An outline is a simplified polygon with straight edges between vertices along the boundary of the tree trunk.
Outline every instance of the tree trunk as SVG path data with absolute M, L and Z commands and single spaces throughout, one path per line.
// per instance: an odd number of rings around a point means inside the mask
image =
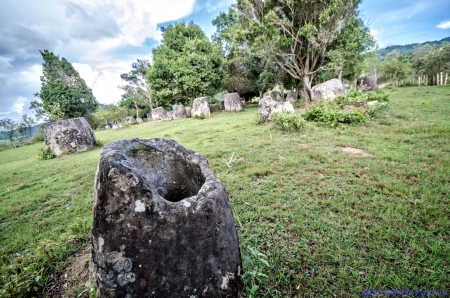
M 302 77 L 302 78 L 304 89 L 305 102 L 307 103 L 311 103 L 312 99 L 312 90 L 311 86 L 310 77 L 307 75 L 306 75 Z
M 344 82 L 342 81 L 343 75 L 343 68 L 341 68 L 339 69 L 338 78 L 341 82 L 342 83 Z
M 263 91 L 259 91 L 260 99 L 264 98 L 263 97 Z
M 299 90 L 300 84 L 300 80 L 296 80 L 295 93 L 295 99 L 297 100 L 299 96 Z
M 139 108 L 136 102 L 134 102 L 136 111 L 136 119 L 139 118 Z
M 447 71 L 444 83 L 444 85 L 447 85 L 448 77 L 448 73 Z
M 284 101 L 284 86 L 283 82 L 280 81 L 279 84 L 280 88 L 280 92 L 282 101 Z
M 16 147 L 13 142 L 12 138 L 10 138 L 10 142 L 13 148 L 17 148 Z
M 443 83 L 443 72 L 441 72 L 440 75 L 440 84 L 442 87 Z

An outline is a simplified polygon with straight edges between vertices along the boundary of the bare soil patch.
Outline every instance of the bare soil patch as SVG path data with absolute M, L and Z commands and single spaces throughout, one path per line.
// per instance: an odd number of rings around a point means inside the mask
M 366 157 L 373 156 L 372 154 L 368 153 L 361 149 L 350 147 L 341 147 L 341 150 L 345 153 L 356 156 L 357 157 Z
M 89 298 L 89 293 L 85 286 L 89 279 L 89 270 L 90 248 L 90 244 L 87 244 L 85 248 L 81 250 L 74 254 L 73 258 L 70 262 L 67 267 L 62 270 L 57 276 L 56 281 L 54 285 L 50 291 L 50 296 L 56 298 L 70 298 L 68 297 Z M 86 291 L 82 293 L 85 289 Z

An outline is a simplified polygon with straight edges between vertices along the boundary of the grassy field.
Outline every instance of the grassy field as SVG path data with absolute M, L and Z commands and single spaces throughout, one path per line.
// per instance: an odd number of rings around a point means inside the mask
M 158 123 L 146 123 L 121 130 L 96 132 L 97 138 L 105 144 L 117 139 L 133 137 L 146 138 L 162 137 L 174 139 L 182 145 L 207 157 L 211 168 L 226 186 L 235 217 L 243 256 L 251 256 L 250 247 L 264 254 L 271 267 L 245 261 L 244 270 L 258 269 L 268 276 L 260 281 L 247 277 L 246 282 L 260 285 L 255 297 L 361 297 L 361 290 L 450 290 L 450 87 L 406 87 L 387 91 L 391 99 L 390 109 L 381 117 L 363 126 L 345 126 L 329 128 L 310 123 L 303 132 L 281 133 L 270 124 L 254 125 L 257 106 L 247 107 L 244 113 L 233 114 L 221 112 L 206 120 L 189 119 Z M 1 297 L 38 296 L 52 285 L 54 273 L 60 270 L 73 253 L 86 246 L 92 219 L 93 184 L 100 148 L 87 152 L 45 161 L 37 160 L 37 152 L 44 145 L 41 143 L 0 152 L 0 213 Z M 343 152 L 343 146 L 362 149 L 368 156 Z M 83 289 L 67 289 L 73 298 Z

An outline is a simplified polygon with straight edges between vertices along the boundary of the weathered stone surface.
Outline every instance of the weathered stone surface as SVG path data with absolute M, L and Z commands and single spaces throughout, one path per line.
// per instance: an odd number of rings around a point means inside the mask
M 378 91 L 378 86 L 376 81 L 374 77 L 370 76 L 366 76 L 368 77 L 362 77 L 357 80 L 357 85 L 358 89 L 364 92 L 369 91 Z
M 163 120 L 166 116 L 166 112 L 164 108 L 162 107 L 152 108 L 152 119 L 155 120 Z
M 244 111 L 244 107 L 240 99 L 240 97 L 238 93 L 229 93 L 224 95 L 224 107 L 225 111 L 238 112 Z
M 133 124 L 137 123 L 137 122 L 135 118 L 131 116 L 129 116 L 125 117 L 123 120 L 122 118 L 122 122 L 129 124 Z
M 95 180 L 94 212 L 91 238 L 92 250 L 90 266 L 90 282 L 98 297 L 125 297 L 129 298 L 152 297 L 236 297 L 240 282 L 241 262 L 238 240 L 232 212 L 225 187 L 209 168 L 207 160 L 193 151 L 187 150 L 172 140 L 160 139 L 140 140 L 135 138 L 116 141 L 107 145 L 102 149 Z
M 341 95 L 345 96 L 346 95 L 346 91 L 343 85 L 340 80 L 336 79 L 332 79 L 330 80 L 325 82 L 317 85 L 312 88 L 312 100 L 319 100 L 334 99 L 336 96 Z
M 182 105 L 175 105 L 173 106 L 172 117 L 174 119 L 183 119 L 187 117 L 186 110 L 184 106 Z
M 200 116 L 202 113 L 205 118 L 210 118 L 211 116 L 211 112 L 210 111 L 207 97 L 200 97 L 202 98 L 198 98 L 194 99 L 193 106 L 191 112 L 191 117 Z
M 291 90 L 288 90 L 284 92 L 284 95 L 285 101 L 290 101 L 288 102 L 294 103 L 296 100 L 295 96 L 295 92 Z
M 295 111 L 293 107 L 291 102 L 288 101 L 284 102 L 280 102 L 275 100 L 274 101 L 272 97 L 268 96 L 265 97 L 259 101 L 258 106 L 258 115 L 266 121 L 271 120 L 271 115 L 276 112 L 280 112 L 285 111 L 294 113 L 293 112 Z
M 191 109 L 193 108 L 189 107 L 185 107 L 186 112 L 186 116 L 189 118 L 191 118 Z
M 139 124 L 143 123 L 143 119 L 142 118 L 138 118 L 137 117 L 136 122 Z
M 44 129 L 44 137 L 45 145 L 49 147 L 52 153 L 56 156 L 60 156 L 64 154 L 90 150 L 96 146 L 96 139 L 92 129 L 84 117 L 65 120 L 59 121 L 47 124 Z
M 172 121 L 173 119 L 173 111 L 167 111 L 166 113 L 161 120 L 166 121 Z
M 221 105 L 220 103 L 216 103 L 214 104 L 209 104 L 209 106 L 211 113 L 218 112 L 222 111 L 221 110 Z
M 351 89 L 353 87 L 349 84 L 344 84 L 344 88 L 347 90 Z
M 269 96 L 273 99 L 271 100 L 280 101 L 278 102 L 284 101 L 284 98 L 281 97 L 281 95 L 280 91 L 270 91 Z
M 152 113 L 147 113 L 146 117 L 147 115 L 147 120 L 148 122 L 153 120 L 152 115 Z

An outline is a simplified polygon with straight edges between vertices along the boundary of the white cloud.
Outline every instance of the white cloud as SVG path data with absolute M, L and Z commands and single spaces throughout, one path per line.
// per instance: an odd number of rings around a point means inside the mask
M 14 111 L 19 114 L 22 114 L 24 110 L 25 105 L 27 102 L 27 98 L 23 97 L 18 97 L 16 101 L 14 103 L 11 109 L 13 111 Z
M 450 28 L 450 21 L 445 21 L 441 22 L 438 26 L 437 24 L 437 28 L 443 29 L 447 29 Z
M 370 34 L 376 39 L 386 30 L 382 27 L 380 28 L 372 29 L 370 30 Z

